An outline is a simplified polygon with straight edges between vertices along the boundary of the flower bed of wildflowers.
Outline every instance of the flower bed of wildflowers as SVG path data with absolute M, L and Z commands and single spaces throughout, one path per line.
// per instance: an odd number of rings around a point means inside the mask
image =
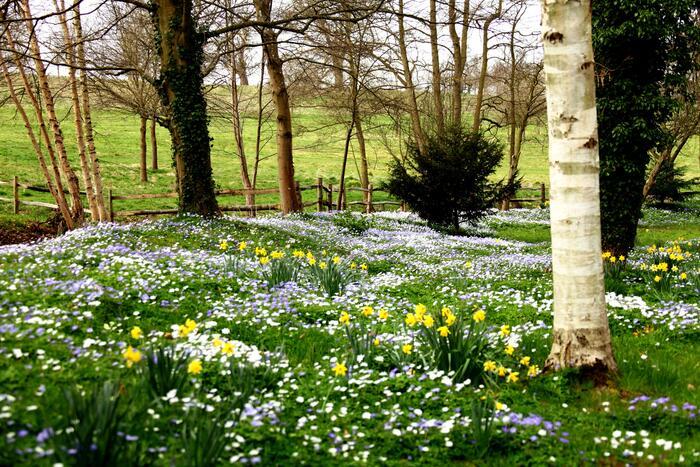
M 517 210 L 492 216 L 470 236 L 447 236 L 430 229 L 409 214 L 385 213 L 363 216 L 332 214 L 212 220 L 190 217 L 88 227 L 37 244 L 0 247 L 0 465 L 192 465 L 233 464 L 296 465 L 400 464 L 409 461 L 430 465 L 459 462 L 501 465 L 534 464 L 700 464 L 700 431 L 698 404 L 700 333 L 700 240 L 680 241 L 638 248 L 627 259 L 605 256 L 610 324 L 621 374 L 617 385 L 606 390 L 589 387 L 571 372 L 545 374 L 541 371 L 549 346 L 552 295 L 549 246 L 490 237 L 491 227 L 506 223 L 523 227 L 547 224 L 541 210 Z

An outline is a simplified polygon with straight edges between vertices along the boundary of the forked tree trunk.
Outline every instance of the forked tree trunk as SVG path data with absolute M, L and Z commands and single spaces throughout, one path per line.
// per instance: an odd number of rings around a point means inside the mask
M 69 162 L 59 121 L 55 109 L 54 97 L 51 91 L 43 60 L 38 42 L 37 35 L 32 33 L 34 26 L 29 0 L 22 0 L 22 12 L 26 27 L 30 31 L 29 38 L 29 46 L 39 85 L 39 89 L 44 100 L 44 104 L 52 130 L 54 146 L 59 158 L 62 170 L 68 184 L 68 189 L 71 196 L 71 213 L 74 228 L 84 223 L 84 214 L 82 201 L 80 195 L 80 188 L 78 179 Z
M 85 142 L 84 138 L 83 117 L 78 90 L 78 85 L 76 73 L 77 62 L 75 54 L 75 49 L 68 25 L 68 21 L 65 12 L 58 15 L 63 34 L 66 57 L 69 66 L 68 70 L 68 74 L 76 136 L 77 149 L 87 198 L 92 220 L 99 221 L 99 212 L 96 203 L 93 187 L 91 169 L 87 159 Z M 54 5 L 57 13 L 65 11 L 65 2 L 62 0 L 54 0 Z
M 197 25 L 192 13 L 193 5 L 191 0 L 153 0 L 151 5 L 156 29 L 156 40 L 161 60 L 160 81 L 160 95 L 163 106 L 168 109 L 169 122 L 176 173 L 176 179 L 179 196 L 179 212 L 184 213 L 193 213 L 208 217 L 220 214 L 215 195 L 210 148 L 211 140 L 208 129 L 206 102 L 203 91 L 202 59 L 205 37 L 197 31 Z
M 80 10 L 80 0 L 73 0 L 74 22 L 73 20 L 78 65 L 80 69 L 79 72 L 79 77 L 81 88 L 81 100 L 83 116 L 83 120 L 85 128 L 85 141 L 91 164 L 94 195 L 99 214 L 99 221 L 109 221 L 109 214 L 106 209 L 104 199 L 104 191 L 99 158 L 97 154 L 94 139 L 94 133 L 91 115 L 91 108 L 89 96 L 89 89 L 86 70 L 87 68 Z
M 452 44 L 452 49 L 454 69 L 452 76 L 452 123 L 456 125 L 461 124 L 462 114 L 462 102 L 463 80 L 464 71 L 466 63 L 468 31 L 468 26 L 470 10 L 470 4 L 469 0 L 464 0 L 463 10 L 461 18 L 462 32 L 461 39 L 457 32 L 457 13 L 455 0 L 449 0 L 448 5 L 448 13 L 449 31 Z
M 430 37 L 432 68 L 432 85 L 434 108 L 437 130 L 440 135 L 444 134 L 445 125 L 444 120 L 444 114 L 441 89 L 442 83 L 438 45 L 437 16 L 437 0 L 430 0 L 429 4 L 430 14 Z
M 496 11 L 486 19 L 483 26 L 482 45 L 481 67 L 478 84 L 473 116 L 472 130 L 475 132 L 480 129 L 484 92 L 486 79 L 488 71 L 489 31 L 492 23 L 501 16 L 502 10 L 503 0 L 500 0 Z
M 47 165 L 41 146 L 34 132 L 33 126 L 25 110 L 21 100 L 15 91 L 14 84 L 8 71 L 6 63 L 4 61 L 1 65 L 3 75 L 6 82 L 9 94 L 14 104 L 24 123 L 28 136 L 33 147 L 43 175 L 49 190 L 56 203 L 63 218 L 67 226 L 72 226 L 72 221 L 68 205 L 62 191 L 62 187 L 60 183 L 60 176 L 58 180 L 58 185 L 61 186 L 61 192 L 57 189 Z
M 46 148 L 51 164 L 53 179 L 55 183 L 55 199 L 67 228 L 70 230 L 74 228 L 74 224 L 64 192 L 60 165 L 55 156 L 54 148 L 45 123 L 43 112 L 41 105 L 27 76 L 24 64 L 17 50 L 11 33 L 10 28 L 6 28 L 5 33 L 8 47 L 21 78 L 25 94 L 29 99 L 33 107 L 41 136 Z M 49 183 L 51 179 L 51 174 L 47 173 L 44 175 Z M 29 120 L 25 118 L 25 126 L 28 124 Z M 13 89 L 10 82 L 8 82 L 8 87 Z M 0 14 L 0 19 L 4 19 L 4 15 Z M 6 81 L 10 77 L 8 73 L 6 77 Z
M 238 156 L 241 180 L 244 188 L 251 191 L 253 187 L 250 179 L 243 135 L 243 130 L 240 115 L 240 107 L 238 86 L 236 81 L 237 69 L 239 65 L 233 55 L 230 59 L 231 65 L 230 69 L 231 81 L 232 128 Z M 248 193 L 245 196 L 247 205 L 251 206 L 255 205 L 255 195 Z M 233 34 L 230 42 L 233 47 Z
M 549 142 L 552 256 L 554 295 L 554 313 L 553 346 L 544 367 L 555 370 L 567 367 L 581 367 L 594 370 L 599 376 L 617 370 L 612 351 L 605 301 L 603 265 L 601 259 L 601 242 L 598 143 L 593 58 L 591 39 L 591 0 L 573 2 L 566 0 L 542 0 L 543 35 Z
M 148 182 L 147 167 L 147 117 L 140 115 L 140 157 L 139 161 L 140 173 L 140 182 L 143 183 Z
M 151 116 L 150 131 L 151 153 L 151 166 L 152 170 L 158 170 L 158 151 L 156 126 L 157 124 L 157 119 L 156 115 Z
M 426 139 L 421 124 L 415 86 L 413 81 L 412 70 L 409 64 L 404 19 L 404 4 L 403 0 L 399 0 L 398 22 L 399 26 L 398 38 L 403 72 L 403 76 L 404 84 L 414 140 L 420 152 L 424 152 Z

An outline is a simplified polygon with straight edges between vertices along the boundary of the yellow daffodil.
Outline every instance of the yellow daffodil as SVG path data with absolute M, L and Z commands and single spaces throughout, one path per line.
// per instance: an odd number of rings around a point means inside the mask
M 479 309 L 473 313 L 472 317 L 475 322 L 481 322 L 485 320 L 486 316 L 485 312 L 483 310 Z
M 466 261 L 465 264 L 465 268 L 470 269 L 472 268 L 472 262 L 470 261 Z
M 441 337 L 447 337 L 450 333 L 449 328 L 446 326 L 440 326 L 442 327 L 438 327 L 437 330 L 439 333 Z
M 285 255 L 285 253 L 281 251 L 276 251 L 276 250 L 271 253 L 272 260 L 273 259 L 280 259 L 284 257 Z
M 361 311 L 364 316 L 367 317 L 371 316 L 374 312 L 373 307 L 369 306 L 366 306 L 362 308 L 362 311 Z
M 528 376 L 533 377 L 538 375 L 539 373 L 539 368 L 537 365 L 533 365 L 528 368 Z
M 225 251 L 227 251 L 229 247 L 227 240 L 222 240 L 219 245 L 220 250 Z
M 452 314 L 452 310 L 448 307 L 443 307 L 441 310 L 441 314 L 443 318 L 446 318 L 448 316 Z
M 339 323 L 342 325 L 346 325 L 350 322 L 351 318 L 349 314 L 345 311 L 342 311 L 339 319 Z
M 360 265 L 360 269 L 364 271 L 368 270 L 368 268 L 367 264 L 363 263 Z
M 221 339 L 217 338 L 214 338 L 212 342 L 213 347 L 218 349 L 224 345 L 224 343 Z
M 508 344 L 505 350 L 506 355 L 510 355 L 509 356 L 513 355 L 513 354 L 515 350 L 513 346 L 509 345 Z
M 513 383 L 517 382 L 518 380 L 519 373 L 517 372 L 510 372 L 510 373 L 507 378 L 507 382 L 510 383 L 512 382 Z
M 141 361 L 142 357 L 141 352 L 129 346 L 122 354 L 125 359 L 126 359 L 126 363 L 127 367 L 131 368 L 133 364 Z
M 355 262 L 351 262 L 350 267 L 350 269 L 355 269 L 357 268 L 357 264 Z
M 247 242 L 243 241 L 241 241 L 240 243 L 239 241 L 238 247 L 239 251 L 242 251 L 246 249 L 247 247 Z
M 451 313 L 445 317 L 445 323 L 447 326 L 451 326 L 456 320 L 457 319 L 455 315 Z
M 342 363 L 336 363 L 333 369 L 335 376 L 345 376 L 347 373 L 347 368 L 344 362 Z
M 333 263 L 335 264 L 339 264 L 341 262 L 341 258 L 338 256 L 334 256 L 332 259 Z
M 296 258 L 302 258 L 306 255 L 305 254 L 302 250 L 294 250 L 293 252 L 293 256 Z
M 319 263 L 319 268 L 323 270 L 327 269 L 327 263 L 324 261 L 323 261 Z
M 415 315 L 413 313 L 409 313 L 406 315 L 405 322 L 408 326 L 413 326 L 417 323 L 417 319 Z
M 379 338 L 375 338 L 373 341 L 373 345 L 375 346 L 379 346 L 380 344 L 381 343 Z
M 188 364 L 187 372 L 191 374 L 196 374 L 194 375 L 201 373 L 202 369 L 202 365 L 201 360 L 197 359 L 196 359 L 192 361 Z
M 503 366 L 499 366 L 496 371 L 498 375 L 498 376 L 502 377 L 506 375 L 507 369 Z
M 602 258 L 605 259 L 610 257 L 611 256 L 611 252 L 605 252 L 603 253 L 602 254 Z
M 308 263 L 312 266 L 314 266 L 316 263 L 317 262 L 315 258 L 314 259 L 313 257 L 308 259 Z
M 420 303 L 415 306 L 414 312 L 417 317 L 421 317 L 426 314 L 427 310 L 427 307 Z
M 524 366 L 529 366 L 531 358 L 530 356 L 526 356 L 522 358 L 521 357 L 520 364 Z
M 383 320 L 387 320 L 389 315 L 388 311 L 385 309 L 380 309 L 378 313 L 378 315 L 379 319 Z
M 425 315 L 423 319 L 423 323 L 426 328 L 430 328 L 433 326 L 434 322 L 434 318 L 431 315 L 427 314 L 429 315 Z
M 501 326 L 499 333 L 502 337 L 506 337 L 507 336 L 511 333 L 509 325 L 504 324 L 504 325 Z
M 686 272 L 682 272 L 679 276 L 679 277 L 681 280 L 685 280 L 687 279 L 687 275 Z
M 654 278 L 654 281 L 658 283 L 659 282 L 661 281 L 662 277 L 658 275 L 657 274 Z
M 136 326 L 135 326 L 131 329 L 130 334 L 133 339 L 140 339 L 143 337 L 143 333 L 140 327 Z
M 506 407 L 506 405 L 500 402 L 496 401 L 495 404 L 495 409 L 501 411 L 499 410 L 504 410 Z
M 265 265 L 269 263 L 270 261 L 270 257 L 266 256 L 262 256 L 259 261 L 261 265 Z
M 484 367 L 484 371 L 493 372 L 495 372 L 497 369 L 497 363 L 491 360 L 487 360 L 484 364 L 483 369 Z
M 402 352 L 407 355 L 411 354 L 413 346 L 410 344 L 404 344 L 402 347 Z
M 620 261 L 625 261 L 626 257 L 624 255 L 620 255 L 619 258 Z
M 611 264 L 612 263 L 615 263 L 617 260 L 618 259 L 614 256 L 610 256 L 609 260 Z

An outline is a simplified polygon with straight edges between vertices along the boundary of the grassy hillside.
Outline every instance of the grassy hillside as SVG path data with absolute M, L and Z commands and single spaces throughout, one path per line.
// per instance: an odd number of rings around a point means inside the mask
M 149 171 L 149 181 L 144 184 L 139 183 L 139 121 L 137 117 L 118 110 L 96 108 L 93 115 L 96 128 L 96 144 L 101 158 L 106 188 L 120 194 L 169 192 L 174 190 L 174 175 L 171 165 L 169 133 L 163 128 L 158 128 L 160 171 Z M 326 110 L 303 103 L 293 111 L 296 174 L 302 184 L 311 183 L 319 176 L 329 182 L 337 184 L 341 168 L 345 127 L 334 123 L 336 118 Z M 0 111 L 0 180 L 10 180 L 15 174 L 21 181 L 44 184 L 38 165 L 21 120 L 11 104 L 7 103 Z M 210 126 L 214 175 L 218 186 L 228 188 L 241 187 L 230 121 L 222 117 L 213 117 Z M 521 172 L 527 185 L 548 181 L 547 162 L 546 128 L 538 126 L 529 128 L 521 162 Z M 377 117 L 373 123 L 366 125 L 367 140 L 372 182 L 376 185 L 385 178 L 387 163 L 391 157 L 386 144 L 398 152 L 401 142 L 395 134 L 384 135 L 375 128 L 385 126 L 386 120 Z M 276 172 L 274 122 L 269 122 L 263 129 L 263 145 L 258 184 L 260 188 L 276 186 Z M 63 127 L 70 152 L 75 161 L 75 138 L 69 104 L 60 100 L 57 111 L 65 123 Z M 689 166 L 689 176 L 700 176 L 697 158 L 697 142 L 693 141 L 681 158 L 681 165 Z M 115 210 L 171 206 L 173 200 L 149 200 L 134 202 L 119 202 Z M 254 118 L 244 120 L 244 128 L 249 154 L 253 153 L 256 127 Z M 358 176 L 352 151 L 348 167 L 348 184 L 357 184 Z M 26 192 L 22 196 L 33 196 L 38 199 L 49 199 L 36 193 Z M 9 212 L 10 207 L 0 202 L 0 214 Z M 0 196 L 10 195 L 7 187 L 0 187 Z M 507 133 L 502 132 L 497 136 L 506 143 Z M 506 172 L 505 163 L 497 174 L 502 177 Z M 272 196 L 260 199 L 263 202 L 275 202 Z M 231 199 L 224 202 L 237 204 L 240 200 Z

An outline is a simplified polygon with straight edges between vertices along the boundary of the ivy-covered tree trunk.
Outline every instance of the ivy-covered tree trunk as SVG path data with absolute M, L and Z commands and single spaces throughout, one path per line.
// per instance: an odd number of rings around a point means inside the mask
M 218 215 L 219 211 L 215 195 L 210 152 L 210 141 L 205 98 L 203 92 L 203 81 L 202 68 L 204 36 L 196 30 L 196 24 L 192 14 L 192 0 L 153 0 L 151 10 L 155 27 L 156 45 L 161 61 L 161 73 L 158 81 L 161 100 L 163 104 L 169 111 L 169 130 L 171 134 L 177 185 L 179 196 L 179 210 L 183 213 L 194 213 L 206 216 Z
M 598 168 L 598 143 L 593 66 L 594 62 L 591 41 L 590 0 L 575 2 L 564 0 L 542 0 L 543 35 L 548 124 L 553 285 L 554 303 L 553 345 L 545 366 L 549 369 L 579 367 L 596 370 L 601 376 L 617 368 L 613 357 L 605 301 L 603 264 L 601 258 L 601 242 Z
M 669 136 L 662 126 L 670 117 L 673 104 L 672 94 L 685 85 L 688 70 L 692 68 L 693 51 L 697 50 L 698 28 L 691 16 L 697 7 L 697 0 L 608 0 L 593 2 L 593 42 L 596 53 L 597 102 L 600 142 L 600 171 L 603 249 L 615 255 L 627 255 L 634 245 L 638 221 L 641 216 L 645 178 L 651 150 L 665 146 Z

